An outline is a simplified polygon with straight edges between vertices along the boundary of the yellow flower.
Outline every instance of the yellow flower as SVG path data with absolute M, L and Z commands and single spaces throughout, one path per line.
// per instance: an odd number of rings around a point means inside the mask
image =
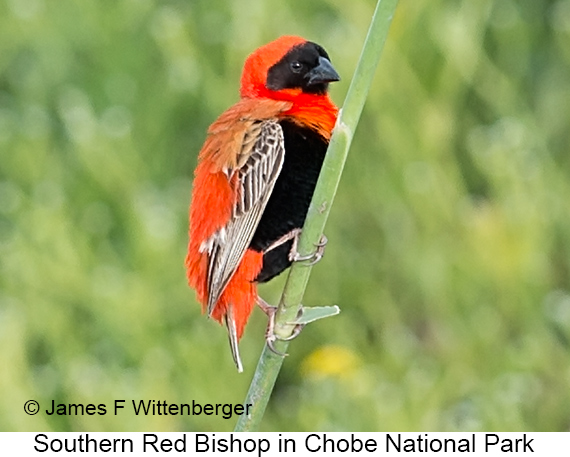
M 301 368 L 303 375 L 310 377 L 338 377 L 340 378 L 349 376 L 355 372 L 360 363 L 359 359 L 355 353 L 345 347 L 334 345 L 329 345 L 320 347 L 307 356 L 303 362 Z

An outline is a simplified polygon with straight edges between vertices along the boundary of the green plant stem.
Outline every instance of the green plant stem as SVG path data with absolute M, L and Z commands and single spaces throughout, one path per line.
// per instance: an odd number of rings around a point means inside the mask
M 322 168 L 299 243 L 298 250 L 301 255 L 311 253 L 323 232 L 340 180 L 352 139 L 371 85 L 397 4 L 397 0 L 378 0 L 376 7 L 360 58 L 352 80 L 342 109 L 339 115 Z M 270 351 L 266 345 L 262 353 L 244 404 L 251 404 L 249 415 L 241 415 L 236 425 L 235 431 L 256 431 L 260 424 L 284 358 Z M 301 302 L 312 267 L 303 262 L 295 262 L 292 266 L 280 301 L 276 317 L 275 334 L 281 338 L 290 337 L 295 327 L 294 322 L 301 309 Z M 284 353 L 289 345 L 288 341 L 277 341 L 275 347 Z

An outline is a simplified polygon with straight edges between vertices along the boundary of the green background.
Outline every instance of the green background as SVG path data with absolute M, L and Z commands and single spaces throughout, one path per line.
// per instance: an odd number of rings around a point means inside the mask
M 310 325 L 291 345 L 261 429 L 267 431 L 431 431 L 436 430 L 569 431 L 570 418 L 570 0 L 401 0 L 327 227 L 329 242 L 324 260 L 315 267 L 303 302 L 308 305 L 340 305 L 341 315 Z M 183 264 L 187 240 L 187 215 L 193 168 L 208 125 L 237 98 L 241 65 L 250 51 L 282 34 L 298 34 L 325 46 L 343 79 L 331 87 L 332 98 L 341 106 L 374 8 L 373 1 L 157 0 L 0 0 L 0 431 L 229 431 L 236 421 L 212 416 L 137 416 L 127 410 L 116 417 L 111 410 L 115 399 L 165 400 L 170 403 L 242 403 L 263 344 L 266 317 L 256 309 L 240 345 L 246 372 L 238 375 L 231 359 L 225 330 L 202 315 L 187 284 Z M 44 411 L 52 402 L 107 404 L 107 415 L 49 417 Z M 259 290 L 266 300 L 277 303 L 284 276 Z M 38 400 L 43 410 L 35 416 L 25 415 L 22 405 L 29 399 Z

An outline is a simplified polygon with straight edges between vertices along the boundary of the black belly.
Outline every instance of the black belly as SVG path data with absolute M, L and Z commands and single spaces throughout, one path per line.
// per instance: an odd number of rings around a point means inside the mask
M 251 243 L 250 247 L 259 252 L 263 251 L 274 242 L 292 230 L 303 226 L 321 168 L 326 152 L 328 141 L 311 129 L 301 127 L 290 121 L 282 120 L 280 124 L 283 130 L 285 146 L 285 157 L 283 167 Z M 288 256 L 293 242 L 290 241 L 264 254 L 262 270 L 256 279 L 257 282 L 265 282 L 273 278 L 291 265 Z

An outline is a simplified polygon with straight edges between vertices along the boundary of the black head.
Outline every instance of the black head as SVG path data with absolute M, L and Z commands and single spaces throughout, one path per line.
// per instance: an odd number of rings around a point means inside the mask
M 266 86 L 268 89 L 276 91 L 286 89 L 300 88 L 303 92 L 321 95 L 326 93 L 329 82 L 339 81 L 340 77 L 331 64 L 329 57 L 325 50 L 317 44 L 312 42 L 305 42 L 292 48 L 287 52 L 285 56 L 270 68 L 267 75 Z

